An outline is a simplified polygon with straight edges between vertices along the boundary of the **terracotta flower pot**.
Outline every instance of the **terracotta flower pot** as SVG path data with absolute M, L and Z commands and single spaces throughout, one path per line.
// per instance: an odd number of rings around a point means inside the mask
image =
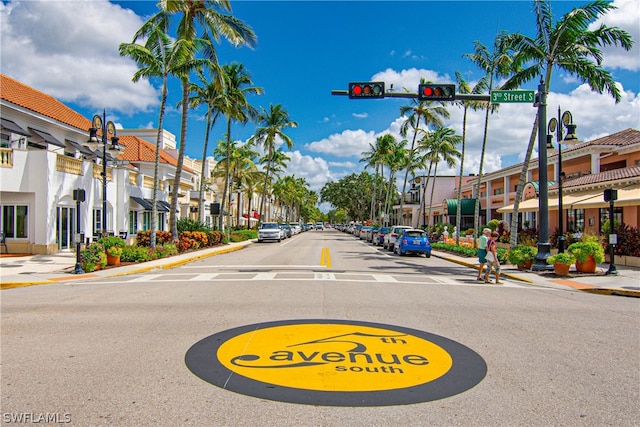
M 110 265 L 115 266 L 119 266 L 120 264 L 120 256 L 112 256 L 108 254 L 107 255 L 107 264 Z
M 554 272 L 559 275 L 564 276 L 568 275 L 570 269 L 570 265 L 556 262 L 555 264 L 554 262 Z
M 597 265 L 592 255 L 589 255 L 587 261 L 583 262 L 585 263 L 580 263 L 576 261 L 575 265 L 577 271 L 585 273 L 595 273 L 597 266 Z
M 533 261 L 532 260 L 529 260 L 524 263 L 525 264 L 517 265 L 517 269 L 521 271 L 526 270 L 530 270 L 532 266 Z

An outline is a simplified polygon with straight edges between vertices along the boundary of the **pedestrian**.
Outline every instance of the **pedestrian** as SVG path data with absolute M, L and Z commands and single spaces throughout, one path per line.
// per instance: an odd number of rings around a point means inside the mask
M 491 231 L 489 228 L 484 228 L 481 235 L 479 239 L 478 248 L 478 258 L 479 266 L 477 278 L 477 281 L 483 281 L 482 275 L 485 262 L 486 264 L 486 256 L 487 252 L 486 250 L 488 241 L 490 237 Z
M 495 284 L 501 284 L 500 277 L 500 270 L 501 272 L 500 264 L 497 253 L 497 242 L 500 234 L 495 231 L 491 233 L 491 237 L 487 243 L 486 252 L 487 270 L 485 276 L 485 283 L 492 283 L 490 280 L 490 273 L 493 271 L 495 275 Z

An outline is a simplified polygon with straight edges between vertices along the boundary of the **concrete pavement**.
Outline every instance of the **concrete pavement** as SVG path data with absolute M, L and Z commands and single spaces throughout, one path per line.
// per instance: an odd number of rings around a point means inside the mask
M 0 261 L 0 289 L 6 289 L 25 286 L 51 284 L 61 282 L 102 277 L 113 277 L 144 272 L 155 269 L 168 269 L 203 258 L 242 249 L 254 241 L 227 244 L 153 261 L 116 267 L 85 274 L 73 274 L 76 258 L 74 253 L 62 253 L 50 255 L 1 256 Z M 640 268 L 617 266 L 618 276 L 604 274 L 608 269 L 608 264 L 600 264 L 595 274 L 588 275 L 572 271 L 568 277 L 560 277 L 551 272 L 518 271 L 515 266 L 507 265 L 502 266 L 502 276 L 508 279 L 531 284 L 603 294 L 640 297 Z M 439 251 L 433 251 L 433 256 L 477 270 L 477 260 Z

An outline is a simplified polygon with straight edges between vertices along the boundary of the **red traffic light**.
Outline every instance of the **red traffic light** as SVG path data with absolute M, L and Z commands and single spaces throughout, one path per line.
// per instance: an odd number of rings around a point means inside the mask
M 379 98 L 383 98 L 384 96 L 385 85 L 384 82 L 350 82 L 349 85 L 349 99 L 362 99 Z
M 418 96 L 420 100 L 431 101 L 445 101 L 443 100 L 451 101 L 455 99 L 455 84 L 420 84 L 419 87 Z

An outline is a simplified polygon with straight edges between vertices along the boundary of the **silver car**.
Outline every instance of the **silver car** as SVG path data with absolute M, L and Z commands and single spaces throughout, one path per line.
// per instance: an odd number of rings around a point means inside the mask
M 274 222 L 266 222 L 262 224 L 258 230 L 258 242 L 261 242 L 269 240 L 274 240 L 280 242 L 283 238 L 282 233 L 283 233 L 278 223 Z

